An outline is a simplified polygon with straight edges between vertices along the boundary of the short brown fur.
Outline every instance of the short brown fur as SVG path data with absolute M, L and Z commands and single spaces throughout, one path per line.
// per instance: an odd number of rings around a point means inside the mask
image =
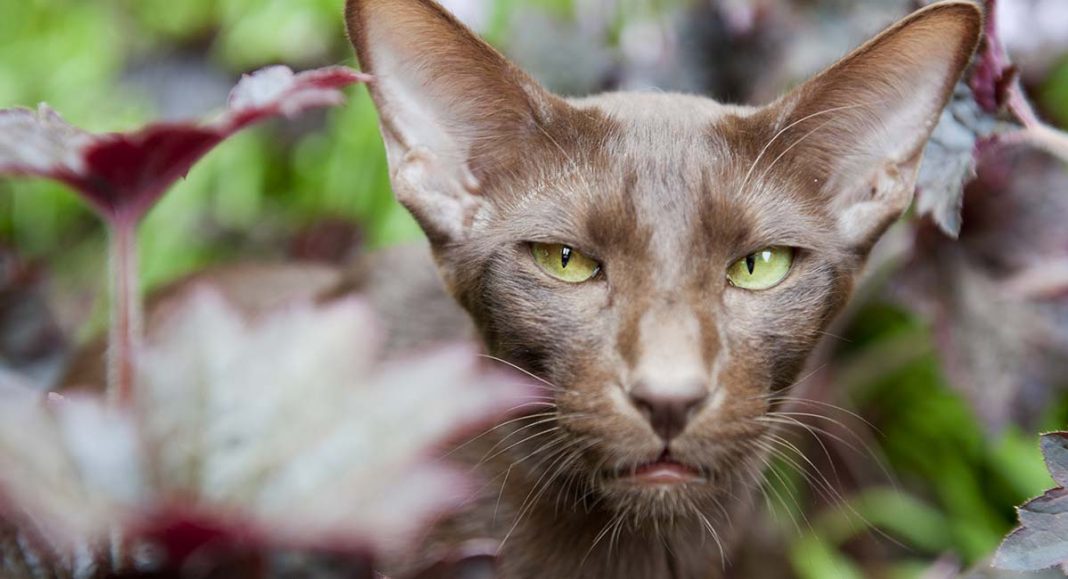
M 937 4 L 912 15 L 775 103 L 759 108 L 723 105 L 693 95 L 613 94 L 566 100 L 550 94 L 431 0 L 348 0 L 348 30 L 362 67 L 377 77 L 370 87 L 380 115 L 396 194 L 422 225 L 447 292 L 466 311 L 489 354 L 536 375 L 547 384 L 545 398 L 527 419 L 496 429 L 459 449 L 453 456 L 470 463 L 487 482 L 465 511 L 439 525 L 416 553 L 399 555 L 388 567 L 399 574 L 419 568 L 471 538 L 501 540 L 500 574 L 504 579 L 571 578 L 687 579 L 716 576 L 745 530 L 744 517 L 762 473 L 778 393 L 795 383 L 808 355 L 846 299 L 872 245 L 909 204 L 924 144 L 977 42 L 983 22 L 975 4 L 958 0 Z M 367 291 L 392 319 L 439 320 L 428 333 L 416 323 L 394 323 L 400 346 L 420 346 L 472 330 L 431 279 L 405 284 L 411 273 L 365 266 L 321 296 Z M 708 395 L 678 436 L 664 441 L 630 396 L 638 383 L 670 390 L 679 381 L 700 381 Z M 766 291 L 748 292 L 729 285 L 724 272 L 733 261 L 770 245 L 796 247 L 797 258 L 786 281 Z M 570 285 L 547 276 L 530 258 L 531 242 L 564 243 L 598 260 L 603 270 L 590 282 Z M 660 489 L 634 484 L 626 476 L 665 452 L 703 474 L 704 481 Z
M 536 375 L 548 384 L 548 402 L 529 420 L 496 431 L 462 450 L 489 482 L 468 511 L 443 526 L 428 540 L 432 552 L 478 536 L 502 540 L 502 575 L 507 578 L 562 577 L 705 577 L 718 570 L 738 533 L 727 519 L 745 509 L 762 468 L 770 426 L 760 419 L 776 404 L 775 393 L 792 384 L 825 327 L 845 302 L 871 245 L 908 206 L 924 143 L 978 40 L 982 15 L 971 2 L 945 2 L 912 15 L 782 99 L 763 108 L 732 107 L 685 95 L 615 94 L 565 101 L 547 92 L 430 0 L 349 0 L 347 14 L 351 39 L 364 69 L 378 77 L 371 91 L 380 110 L 397 196 L 423 224 L 449 291 L 469 313 L 490 353 Z M 682 369 L 707 386 L 709 398 L 678 437 L 663 441 L 627 396 L 638 382 L 667 381 Z M 786 282 L 763 293 L 729 287 L 724 272 L 733 261 L 769 245 L 797 247 L 797 260 Z M 577 286 L 550 279 L 529 258 L 530 242 L 565 243 L 598 260 L 604 269 L 594 280 Z M 701 471 L 707 482 L 665 490 L 627 484 L 625 474 L 665 452 Z M 424 561 L 407 560 L 399 568 L 414 568 Z

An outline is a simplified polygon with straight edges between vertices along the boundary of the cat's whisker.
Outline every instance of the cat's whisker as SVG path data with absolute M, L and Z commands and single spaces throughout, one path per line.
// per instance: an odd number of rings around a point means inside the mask
M 776 477 L 783 489 L 790 496 L 791 504 L 787 502 L 774 486 L 767 487 L 776 495 L 794 524 L 799 534 L 803 533 L 794 515 L 795 509 L 811 532 L 812 526 L 791 486 L 783 475 L 773 463 L 765 455 L 760 458 L 766 468 L 765 472 L 769 472 Z M 772 457 L 780 456 L 777 449 L 766 444 L 761 439 L 754 439 L 750 443 Z M 765 476 L 765 481 L 769 480 Z
M 484 454 L 484 456 L 494 452 L 499 447 L 513 437 L 527 430 L 541 425 L 560 421 L 560 416 L 554 411 L 547 414 L 539 419 L 515 429 L 504 436 L 499 440 L 488 450 Z M 533 416 L 527 417 L 525 416 L 519 419 L 531 419 L 536 418 Z M 496 454 L 489 458 L 495 458 Z
M 527 439 L 521 441 L 506 448 L 492 456 L 485 456 L 492 453 L 501 445 L 507 442 L 508 440 L 522 432 L 540 425 L 553 422 L 565 422 L 569 420 L 579 419 L 587 417 L 589 415 L 577 413 L 573 413 L 566 416 L 559 416 L 556 411 L 552 412 L 520 417 L 509 422 L 513 422 L 541 417 L 545 418 L 523 426 L 514 430 L 503 437 L 484 453 L 482 460 L 479 461 L 478 466 L 519 444 L 526 441 Z M 560 428 L 555 426 L 552 430 L 557 430 Z
M 712 524 L 706 516 L 698 510 L 693 510 L 701 520 L 705 529 L 710 533 L 717 547 L 720 554 L 721 567 L 724 572 L 728 565 L 728 558 L 720 537 Z
M 572 470 L 567 477 L 559 487 L 558 494 L 554 507 L 554 512 L 559 512 L 561 503 L 571 490 L 572 485 L 578 482 L 580 473 L 576 470 Z M 596 445 L 596 441 L 586 441 L 585 445 L 581 445 L 576 444 L 572 451 L 577 461 L 581 461 L 585 452 Z
M 860 455 L 866 455 L 872 458 L 891 486 L 895 489 L 899 488 L 897 482 L 882 457 L 872 447 L 867 440 L 842 422 L 822 414 L 814 413 L 784 412 L 775 412 L 768 415 L 801 422 L 794 417 L 804 417 L 823 420 L 835 424 L 859 444 L 860 449 L 851 444 L 846 440 L 825 429 L 811 425 L 806 425 L 811 428 L 816 428 L 834 440 Z M 833 407 L 848 413 L 852 414 L 842 408 Z M 872 426 L 877 433 L 881 435 L 883 434 Z M 871 424 L 865 420 L 865 424 Z
M 512 464 L 507 467 L 504 474 L 504 479 L 501 484 L 495 504 L 492 519 L 492 525 L 496 525 L 499 510 L 502 499 L 512 468 L 516 465 Z
M 772 392 L 758 394 L 745 400 L 764 400 L 769 403 L 773 403 L 781 399 L 785 399 L 788 392 L 802 385 L 809 379 L 814 376 L 829 364 L 825 363 L 810 371 L 800 378 L 787 386 Z
M 800 427 L 815 440 L 822 450 L 837 482 L 841 485 L 841 480 L 834 461 L 829 449 L 822 439 L 821 435 L 830 437 L 839 441 L 852 450 L 859 453 L 859 451 L 847 443 L 841 438 L 818 427 L 808 425 L 792 417 L 786 416 L 778 416 L 773 413 L 766 416 L 758 417 L 757 421 L 766 423 L 779 425 L 787 427 L 794 426 Z
M 760 179 L 763 181 L 780 160 L 794 148 L 814 134 L 825 127 L 833 121 L 832 119 L 822 123 L 799 138 L 780 153 L 768 166 L 761 175 Z
M 609 540 L 608 557 L 611 558 L 615 548 L 618 543 L 619 537 L 626 519 L 625 517 L 621 517 L 612 532 Z
M 594 551 L 598 545 L 610 531 L 611 528 L 616 524 L 616 520 L 621 516 L 620 513 L 614 513 L 605 524 L 603 528 L 595 537 L 593 542 L 580 561 L 579 568 L 581 570 L 589 557 Z
M 896 539 L 880 529 L 858 511 L 853 506 L 840 492 L 835 489 L 812 462 L 804 454 L 801 450 L 781 437 L 775 437 L 770 441 L 782 444 L 812 467 L 815 472 L 821 478 L 814 480 L 808 476 L 804 468 L 791 458 L 784 454 L 777 455 L 788 463 L 798 472 L 813 484 L 817 491 L 832 504 L 847 511 L 854 516 L 867 528 L 900 547 L 905 546 Z M 821 483 L 827 494 L 820 490 L 820 484 L 816 483 Z
M 784 398 L 783 401 L 791 402 L 795 402 L 803 404 L 810 404 L 838 411 L 848 415 L 862 422 L 871 429 L 881 436 L 886 436 L 872 422 L 855 412 L 840 406 L 824 401 L 800 397 L 790 396 Z
M 829 430 L 820 426 L 805 423 L 791 415 L 773 412 L 756 419 L 760 422 L 788 426 L 797 426 L 802 428 L 815 438 L 827 437 L 860 456 L 875 456 L 874 451 L 855 433 L 851 431 L 846 431 L 865 448 L 863 450 L 844 438 Z
M 495 449 L 497 445 L 490 449 L 483 457 L 473 468 L 476 469 L 491 460 L 517 446 L 544 435 L 553 433 L 559 430 L 559 427 L 552 427 L 538 432 L 508 446 L 498 451 L 491 456 L 486 456 Z
M 477 356 L 484 358 L 503 364 L 535 380 L 557 392 L 564 390 L 557 385 L 513 363 L 499 357 L 483 353 L 481 353 Z
M 800 463 L 785 452 L 777 455 L 799 474 L 819 493 L 831 504 L 843 504 L 847 502 L 842 495 L 811 460 L 791 442 L 777 435 L 772 435 L 768 438 L 769 442 L 797 455 L 804 464 Z
M 501 428 L 520 421 L 546 417 L 556 415 L 556 410 L 548 412 L 544 412 L 535 414 L 516 417 L 495 425 L 485 430 L 479 434 L 454 447 L 440 457 L 447 458 L 469 445 Z
M 817 333 L 837 340 L 844 343 L 852 345 L 853 341 L 843 336 L 822 330 L 817 330 Z
M 861 107 L 866 105 L 860 104 L 854 104 L 824 109 L 803 117 L 789 124 L 781 129 L 766 143 L 752 163 L 737 191 L 744 191 L 748 184 L 754 170 L 774 143 L 789 130 L 802 123 L 817 117 L 842 111 Z
M 558 463 L 561 458 L 557 458 L 545 471 L 532 486 L 530 491 L 527 496 L 521 504 L 517 515 L 513 524 L 500 543 L 498 549 L 502 549 L 523 519 L 535 505 L 538 499 L 544 491 L 544 488 L 539 489 L 543 480 L 551 473 L 557 472 L 552 467 Z M 548 456 L 551 457 L 560 453 L 562 458 L 567 456 L 559 450 Z M 568 447 L 565 445 L 564 450 Z M 530 499 L 533 495 L 533 500 Z
M 541 489 L 531 500 L 528 508 L 532 508 L 538 502 L 545 492 L 549 490 L 559 477 L 579 458 L 576 454 L 572 452 L 573 448 L 565 446 L 560 453 L 561 457 L 557 459 L 547 468 L 551 471 L 555 471 L 545 482 L 541 484 Z M 535 487 L 539 486 L 536 483 Z

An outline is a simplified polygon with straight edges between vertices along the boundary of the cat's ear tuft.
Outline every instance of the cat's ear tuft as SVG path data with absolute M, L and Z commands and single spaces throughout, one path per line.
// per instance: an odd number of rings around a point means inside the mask
M 477 36 L 433 0 L 348 0 L 346 11 L 347 29 L 362 69 L 375 77 L 369 86 L 378 109 L 396 196 L 415 216 L 433 242 L 456 241 L 489 205 L 481 193 L 481 173 L 494 165 L 495 157 L 520 145 L 524 135 L 536 130 L 539 124 L 547 122 L 561 102 Z
M 767 109 L 781 133 L 776 149 L 794 148 L 794 165 L 820 184 L 848 243 L 861 252 L 867 251 L 911 203 L 923 150 L 975 49 L 983 28 L 983 12 L 973 1 L 953 0 L 937 3 L 913 13 Z

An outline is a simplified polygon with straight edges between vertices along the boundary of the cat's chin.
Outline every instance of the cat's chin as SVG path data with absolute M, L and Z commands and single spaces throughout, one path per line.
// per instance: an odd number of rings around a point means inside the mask
M 728 496 L 725 490 L 710 482 L 707 478 L 702 477 L 680 482 L 667 484 L 660 482 L 654 484 L 624 479 L 607 479 L 602 481 L 600 490 L 601 500 L 610 510 L 623 513 L 629 513 L 644 519 L 656 519 L 662 521 L 682 521 L 702 514 L 715 516 L 718 506 Z

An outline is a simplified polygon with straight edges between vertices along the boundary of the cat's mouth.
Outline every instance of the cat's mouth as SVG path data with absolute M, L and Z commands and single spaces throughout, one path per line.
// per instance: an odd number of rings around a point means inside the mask
M 683 463 L 672 457 L 669 450 L 665 449 L 657 459 L 628 469 L 623 469 L 616 472 L 614 477 L 620 482 L 643 486 L 669 486 L 704 482 L 708 479 L 699 468 Z

